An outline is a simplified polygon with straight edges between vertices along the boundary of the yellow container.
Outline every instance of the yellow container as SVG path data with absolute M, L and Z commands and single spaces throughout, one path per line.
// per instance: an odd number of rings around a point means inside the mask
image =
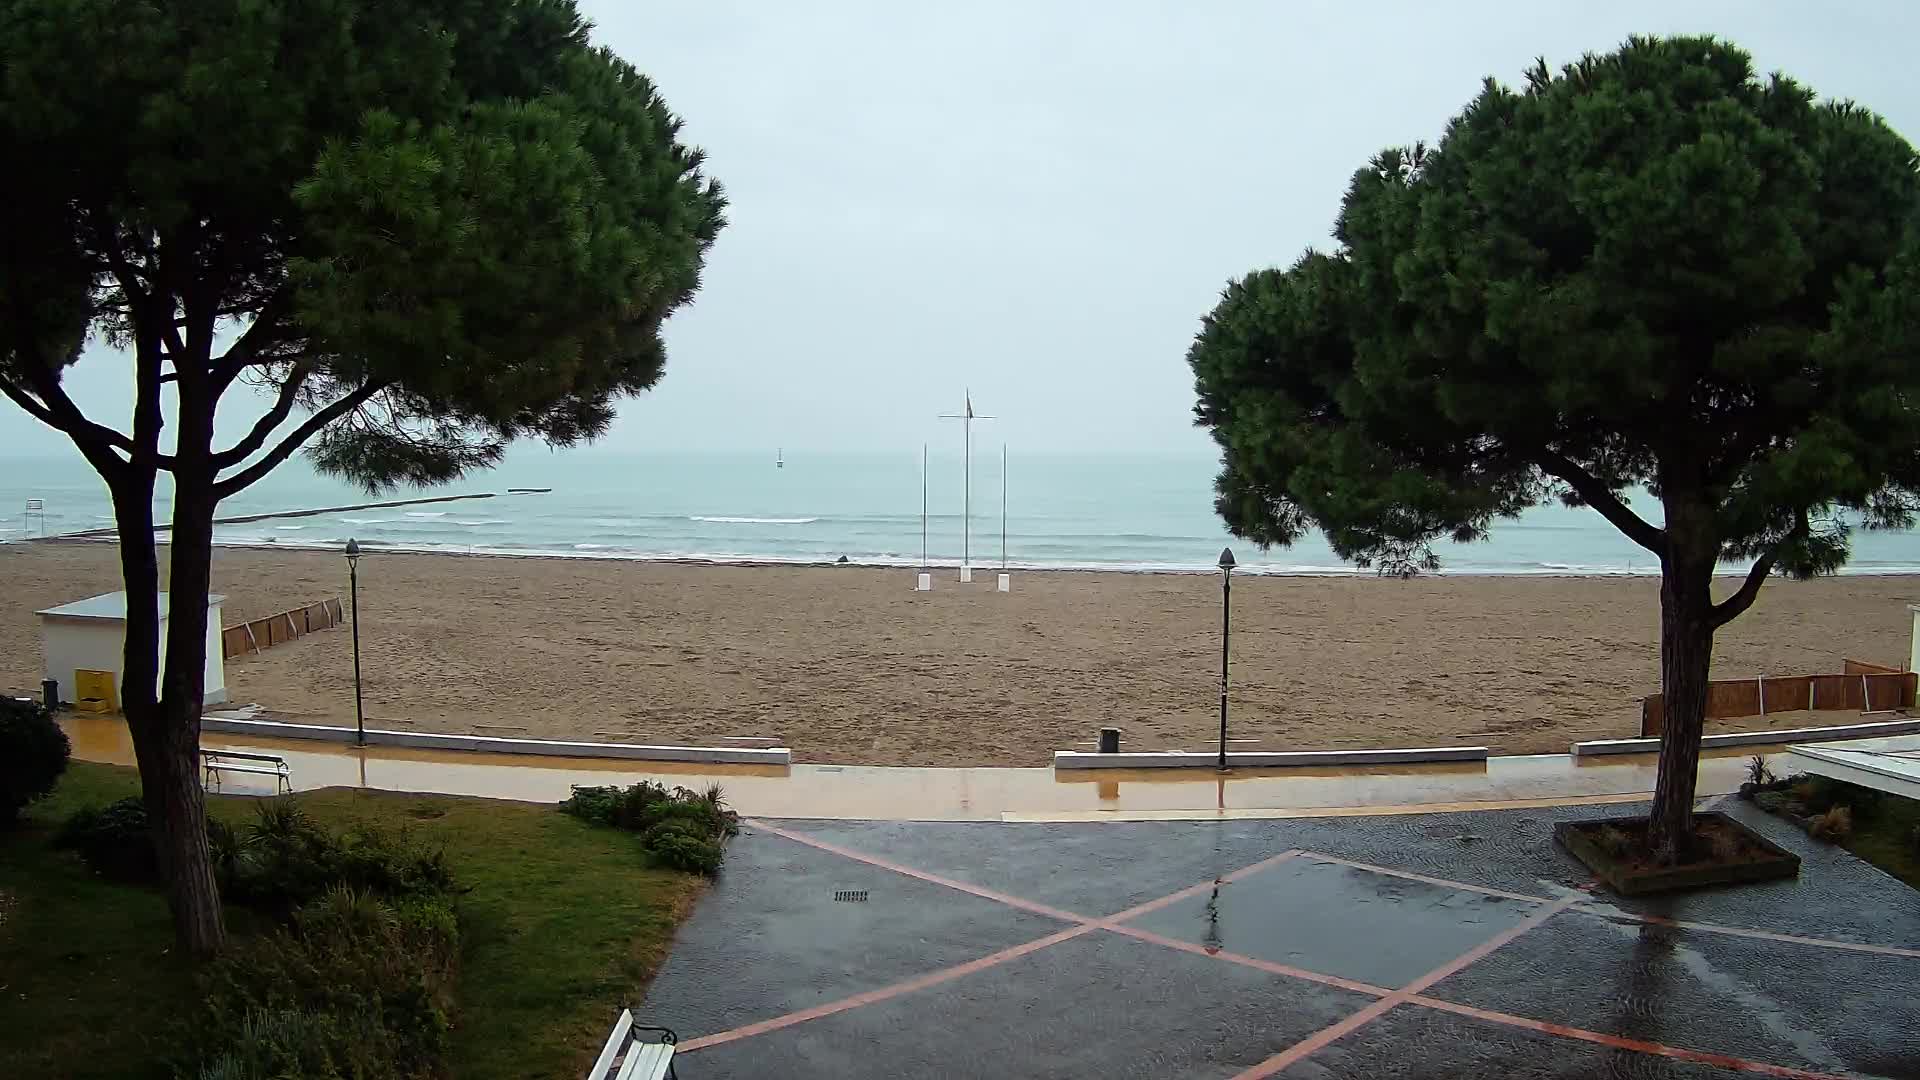
M 108 671 L 76 669 L 75 674 L 75 692 L 74 707 L 77 711 L 103 713 L 118 712 L 117 697 L 113 673 Z

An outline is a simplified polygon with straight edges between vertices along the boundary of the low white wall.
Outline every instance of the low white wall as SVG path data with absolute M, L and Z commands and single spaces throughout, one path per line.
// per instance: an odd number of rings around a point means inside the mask
M 1275 752 L 1228 751 L 1227 766 L 1262 768 L 1487 760 L 1490 754 L 1487 747 L 1450 747 Z M 1053 763 L 1055 769 L 1142 768 L 1217 768 L 1218 753 L 1179 752 L 1106 754 L 1071 751 L 1057 751 Z
M 791 750 L 783 747 L 758 748 L 711 747 L 535 740 L 457 734 L 366 729 L 367 744 L 500 753 L 724 764 L 791 765 Z M 202 732 L 238 734 L 272 738 L 294 738 L 353 743 L 359 734 L 355 728 L 326 725 L 306 725 L 208 716 L 202 718 Z
M 1920 733 L 1920 718 L 1823 727 L 1798 728 L 1705 735 L 1700 742 L 1704 748 L 1773 744 L 1795 742 L 1819 742 Z M 1654 737 L 1578 742 L 1571 745 L 1570 751 L 1575 757 L 1583 756 L 1659 752 L 1662 739 Z

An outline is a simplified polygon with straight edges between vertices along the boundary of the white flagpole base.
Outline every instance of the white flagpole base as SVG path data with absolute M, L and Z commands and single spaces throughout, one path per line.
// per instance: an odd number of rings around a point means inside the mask
M 972 567 L 963 565 L 960 569 L 959 576 L 960 583 L 971 583 L 973 579 L 973 574 Z
M 917 574 L 915 590 L 923 592 L 932 591 L 933 586 L 932 575 L 926 572 Z
M 1006 573 L 1001 573 L 997 575 L 997 591 L 1003 593 L 1010 593 L 1011 589 L 1011 581 L 1010 574 Z

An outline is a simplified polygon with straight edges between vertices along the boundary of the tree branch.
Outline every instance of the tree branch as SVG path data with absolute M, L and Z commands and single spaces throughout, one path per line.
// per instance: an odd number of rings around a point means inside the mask
M 1610 490 L 1591 474 L 1570 459 L 1553 451 L 1540 448 L 1532 454 L 1536 462 L 1543 470 L 1568 484 L 1585 503 L 1598 511 L 1623 534 L 1640 546 L 1655 554 L 1664 556 L 1666 551 L 1666 534 L 1637 515 Z
M 216 471 L 240 464 L 263 446 L 272 432 L 290 416 L 300 391 L 312 369 L 310 364 L 303 361 L 295 366 L 285 383 L 281 385 L 278 395 L 271 409 L 257 421 L 247 435 L 233 446 L 213 455 L 212 462 Z
M 0 379 L 0 391 L 30 415 L 44 424 L 68 435 L 90 463 L 111 486 L 116 484 L 127 462 L 112 452 L 118 445 L 90 433 L 84 433 L 62 422 L 51 409 L 32 397 L 8 380 Z M 120 437 L 120 441 L 130 447 L 131 441 L 118 433 L 87 421 L 83 423 Z
M 291 290 L 283 287 L 261 305 L 253 321 L 234 343 L 212 367 L 212 385 L 216 394 L 222 393 L 241 372 L 257 361 L 260 350 L 271 342 L 279 332 L 278 322 L 292 301 Z
M 1712 606 L 1710 614 L 1712 628 L 1717 630 L 1749 609 L 1757 598 L 1759 590 L 1770 575 L 1780 553 L 1787 545 L 1804 538 L 1811 527 L 1806 512 L 1800 512 L 1794 527 L 1753 564 L 1739 589 L 1724 600 Z
M 82 413 L 51 376 L 24 363 L 18 368 L 40 400 L 35 402 L 9 380 L 0 380 L 0 385 L 10 398 L 38 420 L 69 435 L 77 443 L 88 443 L 132 453 L 133 440 L 119 431 L 90 420 Z
M 295 452 L 308 439 L 327 425 L 354 410 L 385 388 L 386 383 L 367 383 L 316 412 L 259 460 L 233 476 L 216 482 L 213 489 L 216 501 L 226 498 L 243 490 L 266 475 Z

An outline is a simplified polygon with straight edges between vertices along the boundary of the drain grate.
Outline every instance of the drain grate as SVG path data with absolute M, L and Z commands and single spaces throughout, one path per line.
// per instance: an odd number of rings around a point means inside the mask
M 865 903 L 868 899 L 868 890 L 843 890 L 835 892 L 833 898 L 835 902 L 858 902 Z

